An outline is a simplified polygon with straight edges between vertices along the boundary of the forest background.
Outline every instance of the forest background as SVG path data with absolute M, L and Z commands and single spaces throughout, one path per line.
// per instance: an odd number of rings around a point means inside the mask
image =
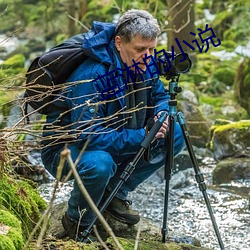
M 23 90 L 25 79 L 25 73 L 30 62 L 38 55 L 73 35 L 86 32 L 90 29 L 93 21 L 116 22 L 119 16 L 126 10 L 133 8 L 146 9 L 158 19 L 162 32 L 159 38 L 158 49 L 170 49 L 173 44 L 176 52 L 180 52 L 174 38 L 178 38 L 184 50 L 190 54 L 193 61 L 193 66 L 189 74 L 181 76 L 180 82 L 187 82 L 197 93 L 200 107 L 206 109 L 207 105 L 212 105 L 212 111 L 206 114 L 208 119 L 224 118 L 235 121 L 249 118 L 250 112 L 250 105 L 248 99 L 250 88 L 249 58 L 250 54 L 249 43 L 250 29 L 248 24 L 250 20 L 250 3 L 246 0 L 210 1 L 212 0 L 196 1 L 192 0 L 186 1 L 178 1 L 148 0 L 129 2 L 131 1 L 107 0 L 100 1 L 94 0 L 89 1 L 83 0 L 45 0 L 41 1 L 23 0 L 0 0 L 1 25 L 0 32 L 4 36 L 0 43 L 0 61 L 1 65 L 0 78 L 0 100 L 2 117 L 1 122 L 1 127 L 6 126 L 6 118 L 9 113 L 11 105 L 1 105 L 16 97 L 19 92 Z M 197 29 L 205 31 L 206 23 L 214 32 L 217 38 L 213 38 L 214 44 L 218 44 L 218 38 L 221 42 L 220 46 L 214 47 L 210 40 L 208 49 L 205 42 L 202 53 L 192 41 L 196 39 L 201 47 L 202 43 L 199 38 Z M 9 42 L 16 39 L 20 42 L 11 51 L 4 46 Z M 194 47 L 194 52 L 182 42 L 184 40 Z M 221 107 L 231 106 L 228 110 L 224 112 Z M 203 34 L 203 36 L 211 36 L 211 31 Z M 190 32 L 196 33 L 195 38 Z

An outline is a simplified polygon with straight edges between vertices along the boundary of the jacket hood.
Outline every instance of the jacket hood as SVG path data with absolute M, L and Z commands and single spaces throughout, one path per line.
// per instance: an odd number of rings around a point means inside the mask
M 110 65 L 112 64 L 112 60 L 114 48 L 114 44 L 113 40 L 115 33 L 115 29 L 116 25 L 112 23 L 106 23 L 94 21 L 91 30 L 85 34 L 85 37 L 82 45 L 85 52 L 87 56 L 88 56 L 94 60 L 102 63 Z

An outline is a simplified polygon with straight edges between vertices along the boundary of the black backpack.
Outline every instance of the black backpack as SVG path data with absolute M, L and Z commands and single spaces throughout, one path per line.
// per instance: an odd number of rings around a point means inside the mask
M 38 112 L 42 114 L 47 114 L 51 110 L 51 106 L 55 97 L 59 97 L 58 93 L 64 85 L 66 80 L 71 74 L 86 58 L 82 44 L 84 39 L 85 34 L 80 34 L 70 38 L 61 44 L 53 48 L 41 56 L 36 58 L 31 64 L 26 74 L 26 89 L 24 94 L 25 106 L 25 114 L 27 114 L 28 106 L 29 105 Z

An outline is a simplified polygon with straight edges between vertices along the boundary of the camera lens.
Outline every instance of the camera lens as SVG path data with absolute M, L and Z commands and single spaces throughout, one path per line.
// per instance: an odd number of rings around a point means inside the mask
M 185 53 L 186 57 L 187 58 L 183 61 L 182 61 L 184 58 L 183 54 L 178 54 L 175 58 L 174 62 L 175 68 L 178 73 L 186 73 L 190 70 L 192 63 L 188 55 L 188 54 Z

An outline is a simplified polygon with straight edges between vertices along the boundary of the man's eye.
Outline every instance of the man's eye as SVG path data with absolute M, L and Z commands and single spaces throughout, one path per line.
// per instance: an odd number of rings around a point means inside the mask
M 137 52 L 142 52 L 146 49 L 142 48 L 139 48 L 138 47 Z

